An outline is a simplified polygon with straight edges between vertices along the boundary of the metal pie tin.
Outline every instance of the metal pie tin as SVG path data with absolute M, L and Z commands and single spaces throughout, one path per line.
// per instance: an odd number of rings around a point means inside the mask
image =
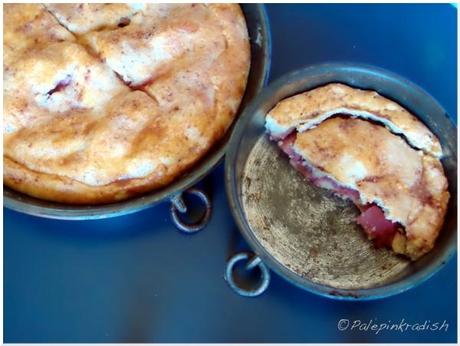
M 4 206 L 10 209 L 24 213 L 42 217 L 58 219 L 76 220 L 97 219 L 117 216 L 132 213 L 149 207 L 166 200 L 171 200 L 171 211 L 172 219 L 178 228 L 188 233 L 194 232 L 203 228 L 209 219 L 209 215 L 211 208 L 211 202 L 204 192 L 196 189 L 188 190 L 212 170 L 221 160 L 227 149 L 228 143 L 233 126 L 228 131 L 226 136 L 212 148 L 210 152 L 187 173 L 173 183 L 162 189 L 156 190 L 139 197 L 116 203 L 90 206 L 80 206 L 49 202 L 28 196 L 4 186 Z M 271 39 L 268 18 L 264 6 L 260 4 L 243 4 L 241 5 L 247 24 L 251 47 L 251 64 L 246 91 L 239 110 L 239 115 L 247 106 L 248 102 L 254 98 L 267 82 L 270 68 L 271 50 Z M 186 212 L 187 208 L 181 197 L 183 191 L 198 196 L 206 207 L 206 212 L 204 218 L 195 224 L 191 225 L 183 223 L 177 215 Z
M 441 268 L 456 253 L 457 221 L 457 129 L 441 105 L 426 92 L 411 82 L 391 72 L 371 66 L 345 63 L 316 65 L 286 75 L 268 86 L 251 104 L 240 117 L 232 134 L 225 167 L 227 194 L 233 215 L 241 232 L 255 254 L 251 256 L 240 256 L 239 260 L 248 262 L 246 269 L 267 267 L 300 288 L 329 298 L 349 300 L 365 300 L 387 297 L 407 290 L 426 280 Z M 351 203 L 340 199 L 325 190 L 309 185 L 302 176 L 290 166 L 288 159 L 273 142 L 269 141 L 264 126 L 265 114 L 282 99 L 333 82 L 339 82 L 358 88 L 373 90 L 399 103 L 418 117 L 440 140 L 444 153 L 442 161 L 448 181 L 451 196 L 445 222 L 433 250 L 414 263 L 385 249 L 376 249 L 366 237 L 354 220 L 359 212 Z M 246 296 L 254 296 L 261 293 L 259 287 L 250 291 L 236 285 L 231 271 L 236 262 L 232 258 L 228 264 L 225 277 L 235 291 Z M 259 284 L 267 287 L 268 276 L 263 274 Z

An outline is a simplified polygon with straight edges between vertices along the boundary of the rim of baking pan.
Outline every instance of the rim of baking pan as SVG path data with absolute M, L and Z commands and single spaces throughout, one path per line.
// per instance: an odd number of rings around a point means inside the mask
M 241 232 L 255 254 L 260 257 L 265 264 L 276 273 L 299 288 L 321 296 L 338 300 L 347 300 L 351 301 L 380 299 L 401 293 L 417 286 L 431 277 L 437 272 L 456 254 L 457 241 L 450 241 L 445 250 L 428 265 L 422 267 L 399 280 L 382 286 L 364 289 L 341 289 L 315 283 L 289 270 L 264 248 L 252 231 L 244 215 L 244 209 L 240 199 L 235 167 L 240 144 L 249 123 L 267 99 L 276 97 L 276 91 L 287 83 L 301 80 L 308 76 L 324 74 L 328 71 L 352 70 L 359 72 L 378 75 L 398 82 L 429 100 L 438 111 L 447 115 L 444 109 L 430 94 L 414 83 L 397 74 L 381 68 L 366 64 L 352 63 L 347 62 L 343 63 L 329 63 L 313 65 L 285 74 L 267 86 L 251 103 L 240 116 L 236 124 L 230 140 L 230 145 L 226 155 L 225 170 L 225 181 L 227 196 L 232 214 Z M 457 227 L 454 228 L 452 238 L 456 239 Z M 450 124 L 455 128 L 455 124 L 449 119 Z M 455 146 L 455 157 L 457 154 Z
M 224 137 L 218 144 L 187 173 L 178 180 L 164 188 L 124 201 L 114 203 L 97 205 L 69 205 L 41 200 L 15 191 L 5 186 L 3 194 L 5 207 L 26 214 L 48 218 L 68 220 L 77 220 L 100 219 L 130 214 L 150 207 L 166 199 L 174 197 L 195 184 L 202 179 L 221 161 L 228 147 L 230 136 L 237 120 L 249 103 L 248 95 L 246 91 L 236 118 Z M 263 59 L 258 61 L 260 64 L 258 80 L 254 85 L 252 98 L 254 98 L 267 83 L 269 76 L 271 61 L 271 35 L 269 21 L 264 4 L 240 4 L 247 21 L 248 31 L 253 31 L 250 35 L 250 40 L 259 47 Z M 248 15 L 254 16 L 258 20 L 253 26 L 249 24 Z M 251 60 L 254 52 L 251 48 Z M 251 62 L 251 70 L 253 65 Z

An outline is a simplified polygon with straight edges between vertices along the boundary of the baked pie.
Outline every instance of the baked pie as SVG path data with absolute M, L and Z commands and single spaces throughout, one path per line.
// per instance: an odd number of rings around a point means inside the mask
M 4 183 L 11 188 L 42 199 L 73 204 L 94 204 L 118 201 L 167 185 L 189 170 L 224 135 L 234 119 L 245 90 L 250 63 L 250 51 L 247 28 L 240 6 L 233 4 L 4 4 Z
M 417 118 L 398 104 L 372 91 L 360 90 L 336 82 L 288 98 L 278 103 L 267 115 L 265 125 L 272 138 L 290 158 L 290 163 L 314 185 L 331 190 L 340 197 L 351 200 L 361 211 L 357 221 L 377 247 L 390 247 L 396 253 L 405 255 L 415 260 L 431 250 L 443 224 L 449 198 L 447 182 L 440 159 L 442 151 L 439 141 Z

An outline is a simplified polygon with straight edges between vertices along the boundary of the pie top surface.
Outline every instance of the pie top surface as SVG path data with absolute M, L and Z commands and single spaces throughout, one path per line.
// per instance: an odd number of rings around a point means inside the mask
M 432 248 L 443 223 L 449 197 L 447 182 L 442 165 L 438 159 L 413 149 L 401 138 L 393 134 L 383 127 L 361 119 L 333 118 L 324 121 L 315 128 L 297 134 L 293 149 L 314 166 L 319 168 L 341 184 L 359 192 L 362 204 L 375 203 L 382 208 L 387 218 L 404 226 L 408 242 L 405 252 L 412 257 L 417 257 Z
M 354 88 L 340 83 L 331 83 L 287 98 L 278 103 L 268 114 L 266 120 L 266 125 L 272 134 L 281 137 L 295 129 L 301 132 L 318 124 L 335 114 L 346 114 L 356 117 L 373 120 L 381 123 L 395 133 L 402 134 L 411 145 L 435 157 L 442 157 L 442 148 L 436 136 L 415 116 L 399 104 L 373 91 Z
M 265 120 L 265 126 L 270 136 L 290 158 L 291 164 L 308 178 L 312 184 L 332 190 L 339 195 L 352 200 L 362 212 L 358 221 L 371 238 L 381 237 L 382 244 L 390 245 L 396 253 L 404 254 L 414 260 L 419 258 L 432 249 L 444 223 L 450 196 L 447 181 L 441 161 L 442 149 L 439 140 L 420 120 L 399 104 L 371 90 L 363 90 L 339 83 L 330 83 L 284 99 L 277 103 L 268 113 Z
M 234 4 L 165 5 L 155 4 L 138 5 L 116 4 L 33 4 L 4 5 L 4 181 L 6 185 L 35 197 L 66 203 L 87 204 L 106 203 L 124 199 L 168 184 L 192 167 L 224 134 L 233 121 L 245 89 L 250 63 L 250 51 L 246 25 L 240 7 Z

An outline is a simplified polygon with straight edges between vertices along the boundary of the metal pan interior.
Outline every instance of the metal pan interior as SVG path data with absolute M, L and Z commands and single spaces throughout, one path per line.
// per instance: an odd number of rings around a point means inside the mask
M 136 198 L 116 203 L 93 206 L 76 206 L 50 202 L 27 196 L 4 186 L 4 207 L 28 214 L 49 218 L 64 219 L 94 219 L 112 217 L 135 212 L 147 208 L 192 186 L 200 180 L 214 167 L 219 163 L 225 153 L 233 126 L 232 126 L 225 137 L 211 149 L 209 153 L 199 162 L 195 165 L 193 169 L 171 185 Z M 268 19 L 263 5 L 257 4 L 242 4 L 241 7 L 245 16 L 251 44 L 251 66 L 245 94 L 240 107 L 239 113 L 244 110 L 250 100 L 252 100 L 267 82 L 270 67 L 271 49 L 271 39 Z
M 329 64 L 311 67 L 285 76 L 267 88 L 252 104 L 237 123 L 226 159 L 227 189 L 233 213 L 243 234 L 255 251 L 272 269 L 299 286 L 319 294 L 342 299 L 369 299 L 386 296 L 408 289 L 431 275 L 455 253 L 457 220 L 456 215 L 457 185 L 456 176 L 457 165 L 456 130 L 441 106 L 420 88 L 396 75 L 373 67 L 342 64 Z M 443 163 L 449 182 L 451 199 L 445 225 L 434 249 L 418 261 L 412 262 L 385 249 L 376 249 L 366 238 L 354 219 L 358 213 L 352 204 L 334 196 L 325 190 L 311 186 L 290 165 L 287 159 L 264 132 L 264 115 L 281 99 L 330 82 L 342 82 L 356 87 L 375 90 L 405 106 L 420 118 L 440 139 L 445 155 Z

